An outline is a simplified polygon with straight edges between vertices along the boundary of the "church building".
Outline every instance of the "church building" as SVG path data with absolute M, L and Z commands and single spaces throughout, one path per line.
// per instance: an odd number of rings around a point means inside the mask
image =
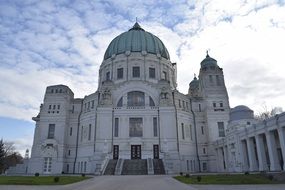
M 177 64 L 172 62 L 167 49 L 161 40 L 153 34 L 145 30 L 136 22 L 132 28 L 113 39 L 105 52 L 104 58 L 99 70 L 98 89 L 83 98 L 75 98 L 71 88 L 61 84 L 47 87 L 43 102 L 40 107 L 39 114 L 32 118 L 36 123 L 33 145 L 30 158 L 26 163 L 26 168 L 22 169 L 24 173 L 57 174 L 63 173 L 67 174 L 78 173 L 118 175 L 139 174 L 165 174 L 205 172 L 284 171 L 285 143 L 285 113 L 260 123 L 254 119 L 252 110 L 245 106 L 237 106 L 231 110 L 228 95 L 224 80 L 223 68 L 219 67 L 218 62 L 207 53 L 205 58 L 201 59 L 199 75 L 190 82 L 188 94 L 183 94 L 177 90 Z

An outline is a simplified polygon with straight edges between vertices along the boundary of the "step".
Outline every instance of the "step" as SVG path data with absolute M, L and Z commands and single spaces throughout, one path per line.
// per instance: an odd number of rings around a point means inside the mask
M 157 175 L 161 175 L 165 174 L 165 170 L 164 165 L 162 159 L 153 159 L 154 174 Z
M 133 160 L 125 160 L 123 166 L 122 175 L 147 175 L 147 160 L 145 159 L 135 159 Z
M 117 160 L 111 159 L 110 159 L 104 173 L 104 175 L 114 175 L 117 162 Z

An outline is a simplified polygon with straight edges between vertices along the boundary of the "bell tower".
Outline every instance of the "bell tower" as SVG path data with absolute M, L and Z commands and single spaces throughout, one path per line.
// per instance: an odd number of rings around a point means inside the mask
M 212 171 L 216 171 L 217 169 L 215 164 L 216 162 L 216 153 L 213 144 L 215 141 L 224 137 L 225 137 L 226 127 L 228 123 L 229 119 L 229 115 L 230 109 L 228 95 L 224 80 L 223 69 L 218 66 L 217 61 L 213 58 L 209 56 L 208 51 L 206 57 L 203 61 L 202 60 L 200 69 L 199 78 L 201 89 L 201 95 L 204 101 L 204 108 L 205 122 L 207 126 L 208 140 L 208 148 L 209 170 Z

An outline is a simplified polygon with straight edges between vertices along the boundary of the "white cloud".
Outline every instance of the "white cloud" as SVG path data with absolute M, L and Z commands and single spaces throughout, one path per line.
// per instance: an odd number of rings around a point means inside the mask
M 285 7 L 274 1 L 242 1 L 213 0 L 209 1 L 174 1 L 106 1 L 102 2 L 84 1 L 73 3 L 46 1 L 34 1 L 16 4 L 1 3 L 0 46 L 0 86 L 6 91 L 0 91 L 1 105 L 0 115 L 28 120 L 37 114 L 39 105 L 42 101 L 46 86 L 60 83 L 68 85 L 74 92 L 76 97 L 82 97 L 95 91 L 97 87 L 98 71 L 108 44 L 118 35 L 131 27 L 137 16 L 142 27 L 160 38 L 168 48 L 172 61 L 178 63 L 178 87 L 182 92 L 187 93 L 189 83 L 192 79 L 194 73 L 198 74 L 201 60 L 205 57 L 206 49 L 211 48 L 210 55 L 218 60 L 218 64 L 223 67 L 232 107 L 239 104 L 245 104 L 255 109 L 265 101 L 270 106 L 285 106 L 283 97 L 284 91 L 284 76 L 282 72 L 285 64 L 280 64 L 283 59 L 283 51 L 285 23 Z

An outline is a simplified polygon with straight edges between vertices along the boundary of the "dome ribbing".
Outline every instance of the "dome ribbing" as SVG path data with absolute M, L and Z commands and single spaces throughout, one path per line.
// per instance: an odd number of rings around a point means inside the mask
M 169 60 L 170 59 L 169 54 L 166 48 L 161 40 L 157 37 L 141 28 L 139 24 L 136 22 L 134 26 L 128 31 L 121 34 L 114 39 L 112 40 L 107 49 L 104 56 L 104 60 L 108 59 L 114 55 L 122 54 L 129 51 L 130 52 L 140 52 L 144 51 L 151 54 L 156 54 L 154 55 L 160 54 L 160 56 L 165 58 Z

